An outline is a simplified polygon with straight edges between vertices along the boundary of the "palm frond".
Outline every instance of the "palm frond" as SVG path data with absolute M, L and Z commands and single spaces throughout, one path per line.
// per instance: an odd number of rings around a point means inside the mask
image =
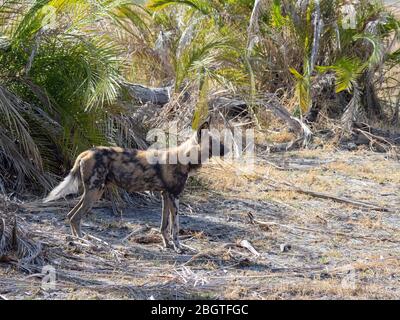
M 37 167 L 39 171 L 42 169 L 42 160 L 36 144 L 32 138 L 28 128 L 28 124 L 21 114 L 20 106 L 21 102 L 19 99 L 5 88 L 0 85 L 0 104 L 1 126 L 14 136 L 22 151 L 28 158 Z
M 200 0 L 150 0 L 146 5 L 149 9 L 156 10 L 160 10 L 168 6 L 173 5 L 182 5 L 189 6 L 189 7 L 198 11 L 205 15 L 207 15 L 211 13 L 213 9 L 211 5 L 210 6 L 210 1 Z
M 384 52 L 382 43 L 378 37 L 371 34 L 358 34 L 353 37 L 354 41 L 361 40 L 363 40 L 371 45 L 372 45 L 372 50 L 370 55 L 366 63 L 366 67 L 374 66 L 378 64 L 382 61 Z
M 218 58 L 221 50 L 225 49 L 234 48 L 231 39 L 214 35 L 206 36 L 203 34 L 198 36 L 193 40 L 193 44 L 184 50 L 176 66 L 176 87 L 178 88 L 182 83 L 184 79 L 188 77 L 188 75 L 193 75 L 196 79 L 199 75 L 199 71 L 206 72 L 211 76 L 219 77 L 214 71 L 221 62 Z M 198 40 L 203 37 L 203 42 Z
M 336 91 L 337 93 L 341 92 L 345 90 L 352 91 L 356 84 L 363 71 L 365 70 L 365 66 L 360 59 L 356 58 L 340 58 L 334 65 L 328 66 L 320 66 L 316 69 L 321 72 L 325 72 L 331 70 L 335 72 L 336 78 Z
M 311 104 L 310 83 L 309 77 L 307 75 L 303 75 L 293 68 L 289 68 L 290 71 L 296 79 L 296 95 L 297 95 L 301 111 L 304 113 L 307 112 Z

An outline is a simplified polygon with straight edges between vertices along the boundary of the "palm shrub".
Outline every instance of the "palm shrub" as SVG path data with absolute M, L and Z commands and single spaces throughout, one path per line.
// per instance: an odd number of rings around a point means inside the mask
M 170 72 L 168 81 L 174 84 L 174 91 L 178 97 L 185 97 L 183 91 L 190 91 L 189 95 L 196 98 L 190 103 L 196 107 L 191 112 L 193 116 L 193 127 L 196 127 L 201 118 L 205 117 L 208 111 L 207 102 L 211 93 L 218 91 L 225 90 L 232 93 L 242 89 L 248 85 L 249 77 L 246 71 L 245 56 L 246 31 L 247 23 L 239 17 L 246 17 L 242 11 L 251 12 L 251 1 L 223 1 L 215 0 L 211 1 L 197 0 L 182 1 L 152 0 L 146 3 L 147 8 L 153 11 L 159 35 L 155 45 L 164 53 L 163 64 L 169 66 Z
M 292 87 L 297 98 L 298 111 L 305 115 L 312 109 L 320 109 L 321 105 L 313 98 L 313 85 L 323 73 L 335 76 L 335 90 L 338 100 L 334 112 L 347 124 L 363 115 L 369 118 L 387 119 L 394 104 L 382 100 L 383 91 L 379 91 L 389 79 L 388 74 L 397 68 L 396 53 L 394 46 L 399 37 L 399 21 L 387 11 L 380 1 L 359 1 L 355 8 L 354 26 L 347 26 L 346 17 L 342 10 L 347 4 L 343 1 L 331 1 L 321 0 L 305 1 L 276 0 L 272 1 L 263 1 L 262 13 L 258 15 L 258 41 L 253 50 L 252 61 L 255 66 L 258 90 L 274 92 L 290 92 Z
M 360 1 L 355 7 L 355 26 L 347 27 L 344 10 L 346 3 L 342 1 L 314 0 L 305 1 L 283 0 L 246 0 L 214 1 L 192 0 L 187 1 L 171 0 L 152 0 L 147 2 L 147 8 L 155 11 L 154 18 L 160 35 L 158 42 L 164 55 L 163 65 L 169 65 L 169 78 L 175 81 L 175 90 L 180 92 L 179 86 L 185 81 L 190 80 L 198 82 L 198 96 L 204 96 L 202 85 L 211 79 L 212 85 L 207 88 L 226 87 L 228 83 L 233 90 L 247 96 L 267 92 L 296 97 L 297 105 L 295 112 L 307 116 L 312 110 L 317 114 L 324 98 L 315 98 L 315 83 L 320 81 L 323 76 L 335 78 L 334 87 L 321 90 L 337 96 L 336 107 L 329 111 L 331 116 L 342 117 L 343 121 L 349 123 L 363 114 L 367 117 L 385 119 L 393 106 L 382 101 L 382 83 L 389 78 L 380 76 L 396 66 L 393 42 L 398 37 L 399 21 L 387 11 L 380 1 Z M 196 115 L 203 104 L 199 101 Z M 332 85 L 332 81 L 325 81 L 326 85 Z
M 78 153 L 94 145 L 115 143 L 116 131 L 123 130 L 113 119 L 121 116 L 123 109 L 114 105 L 120 89 L 121 67 L 121 47 L 108 32 L 100 33 L 101 24 L 118 26 L 126 21 L 132 24 L 139 24 L 135 11 L 137 6 L 128 1 L 43 0 L 31 1 L 4 0 L 0 8 L 0 127 L 1 147 L 0 151 L 1 167 L 0 178 L 4 184 L 17 189 L 23 187 L 25 182 L 38 182 L 41 187 L 48 189 L 52 181 L 52 175 L 60 173 L 69 166 Z M 125 144 L 133 143 L 132 134 L 130 134 Z

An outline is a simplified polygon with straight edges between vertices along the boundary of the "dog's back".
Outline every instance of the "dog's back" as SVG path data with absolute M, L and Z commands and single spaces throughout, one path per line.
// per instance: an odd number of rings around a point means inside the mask
M 190 167 L 177 163 L 170 163 L 169 158 L 175 149 L 167 150 L 145 150 L 127 149 L 116 147 L 96 147 L 86 152 L 80 161 L 81 172 L 84 182 L 88 185 L 89 189 L 102 188 L 108 184 L 113 184 L 130 192 L 137 191 L 167 191 L 173 193 L 179 194 L 185 183 L 189 172 Z

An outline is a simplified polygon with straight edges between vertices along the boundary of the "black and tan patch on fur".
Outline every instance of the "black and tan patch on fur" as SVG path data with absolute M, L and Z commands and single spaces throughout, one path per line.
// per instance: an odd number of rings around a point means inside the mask
M 72 233 L 76 236 L 81 237 L 81 219 L 91 208 L 94 202 L 101 198 L 106 186 L 115 185 L 130 192 L 151 191 L 160 191 L 162 196 L 162 215 L 161 232 L 165 247 L 173 246 L 176 251 L 180 251 L 178 236 L 179 230 L 178 212 L 179 208 L 179 196 L 183 191 L 190 172 L 201 166 L 201 149 L 203 145 L 207 146 L 214 142 L 211 135 L 200 135 L 198 131 L 186 142 L 179 147 L 165 150 L 146 150 L 126 149 L 118 147 L 96 147 L 82 153 L 78 156 L 67 180 L 63 182 L 66 189 L 68 183 L 77 181 L 82 186 L 83 194 L 77 205 L 66 215 L 70 221 Z M 196 161 L 185 163 L 169 163 L 168 159 L 178 159 L 189 152 L 193 152 L 198 156 Z M 48 197 L 51 201 L 64 195 L 61 189 L 65 187 L 61 183 Z M 153 159 L 155 155 L 166 161 L 154 163 L 147 159 Z M 167 230 L 169 223 L 171 223 L 171 229 L 172 245 L 169 240 Z M 201 139 L 209 139 L 204 144 Z M 207 128 L 204 124 L 200 129 Z M 58 194 L 52 194 L 56 189 Z M 225 146 L 221 144 L 223 151 Z M 214 155 L 210 152 L 209 157 Z M 224 155 L 220 153 L 215 156 Z

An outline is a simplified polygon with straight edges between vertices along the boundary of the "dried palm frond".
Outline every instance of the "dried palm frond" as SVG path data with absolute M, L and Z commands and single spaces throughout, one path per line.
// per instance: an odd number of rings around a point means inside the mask
M 30 267 L 41 266 L 44 262 L 42 247 L 40 243 L 30 238 L 29 227 L 18 216 L 19 206 L 15 203 L 11 203 L 9 199 L 3 198 L 0 207 L 0 261 L 9 262 L 26 271 L 30 271 Z

